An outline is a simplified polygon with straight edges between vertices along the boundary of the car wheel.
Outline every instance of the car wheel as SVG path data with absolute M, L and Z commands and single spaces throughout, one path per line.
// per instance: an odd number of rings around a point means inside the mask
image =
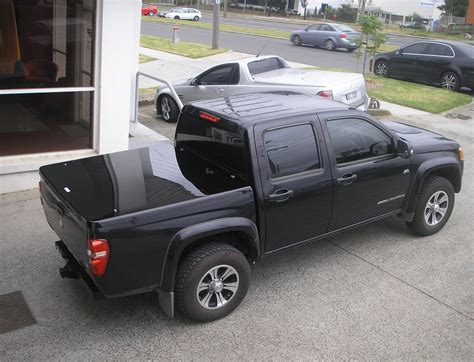
M 452 72 L 447 72 L 442 75 L 441 80 L 441 84 L 442 88 L 449 90 L 457 91 L 459 88 L 459 79 L 456 73 Z
M 174 19 L 179 20 L 181 18 L 179 16 L 175 16 Z
M 175 123 L 177 120 L 179 115 L 179 111 L 178 107 L 176 103 L 170 96 L 166 95 L 163 95 L 160 101 L 161 113 L 161 114 L 166 123 Z
M 375 63 L 374 70 L 375 75 L 383 77 L 389 77 L 390 73 L 389 70 L 389 66 L 387 62 L 385 61 L 378 61 Z
M 192 19 L 195 21 L 199 21 L 199 16 L 196 16 Z
M 292 42 L 295 46 L 299 46 L 303 43 L 301 43 L 301 39 L 300 36 L 296 35 L 293 38 Z
M 407 222 L 408 227 L 416 234 L 422 236 L 432 235 L 442 229 L 447 222 L 452 212 L 455 199 L 454 190 L 452 184 L 445 178 L 437 176 L 433 176 L 428 178 L 423 186 L 418 198 L 415 208 L 414 218 L 411 222 Z
M 334 42 L 335 41 L 333 41 L 329 39 L 325 43 L 325 49 L 331 51 L 335 50 L 336 46 Z
M 230 245 L 222 243 L 210 243 L 201 246 L 191 252 L 180 262 L 176 276 L 175 291 L 177 308 L 187 317 L 202 322 L 209 322 L 223 317 L 231 313 L 243 300 L 248 290 L 250 279 L 250 266 L 245 256 L 239 251 Z
M 353 52 L 355 51 L 355 48 L 348 48 L 348 50 L 347 48 L 348 52 L 352 53 Z
M 154 16 L 154 12 L 153 11 L 149 11 L 147 15 L 150 16 Z

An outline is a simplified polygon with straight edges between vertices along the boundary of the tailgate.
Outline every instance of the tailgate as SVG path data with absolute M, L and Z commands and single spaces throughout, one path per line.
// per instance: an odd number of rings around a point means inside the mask
M 361 75 L 360 78 L 351 80 L 333 87 L 333 99 L 342 103 L 347 104 L 355 108 L 366 102 L 367 98 L 365 82 L 364 78 Z
M 68 205 L 59 198 L 51 187 L 49 187 L 43 178 L 40 183 L 41 196 L 41 200 L 46 218 L 49 224 L 56 234 L 63 242 L 79 263 L 84 269 L 88 270 L 87 256 L 88 225 L 86 220 L 79 215 Z

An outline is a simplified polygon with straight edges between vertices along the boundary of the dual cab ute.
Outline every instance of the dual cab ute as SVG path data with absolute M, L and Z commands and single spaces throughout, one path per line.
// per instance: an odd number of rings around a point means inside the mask
M 250 265 L 266 256 L 393 215 L 401 216 L 416 235 L 430 235 L 440 230 L 447 222 L 453 209 L 456 193 L 460 191 L 463 168 L 463 153 L 459 144 L 436 133 L 394 122 L 380 122 L 369 115 L 343 104 L 315 96 L 272 94 L 250 94 L 198 102 L 184 106 L 178 122 L 174 145 L 162 143 L 146 148 L 130 150 L 41 167 L 41 198 L 47 220 L 60 239 L 55 245 L 68 263 L 60 270 L 64 277 L 81 277 L 91 288 L 108 298 L 158 290 L 160 305 L 172 317 L 176 308 L 189 317 L 199 321 L 210 321 L 225 316 L 237 307 L 246 295 L 250 280 Z

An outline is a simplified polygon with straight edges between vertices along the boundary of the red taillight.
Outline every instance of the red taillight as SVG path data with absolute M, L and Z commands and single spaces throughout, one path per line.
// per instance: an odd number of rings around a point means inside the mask
M 90 239 L 88 242 L 88 248 L 87 253 L 89 258 L 89 262 L 92 274 L 95 276 L 100 276 L 104 274 L 107 266 L 109 255 L 109 248 L 108 241 L 104 239 Z
M 332 99 L 333 99 L 333 92 L 330 90 L 323 90 L 325 91 L 321 91 L 318 93 L 316 94 L 318 95 L 325 98 Z
M 220 118 L 216 116 L 210 114 L 202 111 L 200 111 L 199 114 L 199 116 L 203 119 L 216 123 L 220 122 Z
M 346 36 L 348 35 L 343 33 L 338 36 L 342 39 L 347 39 L 348 37 Z

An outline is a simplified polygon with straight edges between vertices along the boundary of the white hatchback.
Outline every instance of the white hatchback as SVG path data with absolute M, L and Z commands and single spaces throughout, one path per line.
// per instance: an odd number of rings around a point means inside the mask
M 176 8 L 169 12 L 165 15 L 166 18 L 177 19 L 190 20 L 199 21 L 202 16 L 201 12 L 199 10 L 192 8 Z

